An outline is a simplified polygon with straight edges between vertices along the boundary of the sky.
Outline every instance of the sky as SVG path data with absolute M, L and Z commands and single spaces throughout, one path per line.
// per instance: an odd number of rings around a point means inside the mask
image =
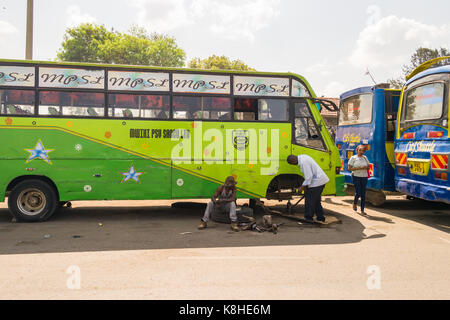
M 149 32 L 163 33 L 176 38 L 176 42 L 187 54 L 186 62 L 195 57 L 205 58 L 213 54 L 239 59 L 259 71 L 292 72 L 300 74 L 307 79 L 318 96 L 335 97 L 348 90 L 374 84 L 365 71 L 369 70 L 377 84 L 401 76 L 401 67 L 409 62 L 411 54 L 420 46 L 436 48 L 443 47 L 450 48 L 450 0 L 340 0 L 181 0 L 34 0 L 34 37 L 33 60 L 54 60 L 61 45 L 66 28 L 85 22 L 103 24 L 109 29 L 125 32 L 133 25 L 143 26 Z M 26 22 L 26 0 L 0 0 L 0 59 L 25 59 Z

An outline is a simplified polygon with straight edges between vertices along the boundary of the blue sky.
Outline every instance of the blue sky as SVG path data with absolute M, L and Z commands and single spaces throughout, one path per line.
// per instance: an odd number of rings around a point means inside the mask
M 411 54 L 418 46 L 443 47 L 450 48 L 450 0 L 398 0 L 394 1 L 374 0 L 345 0 L 341 1 L 321 0 L 310 1 L 272 0 L 72 0 L 35 0 L 34 60 L 53 60 L 60 46 L 66 28 L 84 22 L 94 22 L 119 31 L 127 31 L 131 25 L 136 24 L 144 27 L 150 32 L 164 33 L 176 37 L 178 45 L 186 51 L 188 61 L 194 57 L 204 58 L 212 54 L 225 55 L 235 59 L 240 59 L 260 71 L 289 71 L 299 73 L 306 77 L 318 95 L 334 97 L 347 90 L 373 83 L 365 73 L 367 67 L 377 82 L 384 82 L 389 78 L 401 76 L 401 65 L 407 63 Z M 26 0 L 0 0 L 0 58 L 24 59 L 25 53 Z

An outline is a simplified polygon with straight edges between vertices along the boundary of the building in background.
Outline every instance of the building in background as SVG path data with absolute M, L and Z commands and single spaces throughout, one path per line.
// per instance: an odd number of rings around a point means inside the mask
M 330 111 L 325 108 L 322 108 L 321 111 L 322 118 L 323 118 L 325 122 L 328 129 L 334 138 L 337 129 L 338 123 L 338 112 L 336 111 Z M 333 102 L 339 107 L 339 98 L 320 97 L 323 99 L 329 100 Z

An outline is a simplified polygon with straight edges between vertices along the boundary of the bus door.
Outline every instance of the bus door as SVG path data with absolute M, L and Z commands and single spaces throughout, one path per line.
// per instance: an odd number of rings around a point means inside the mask
M 322 134 L 322 133 L 328 129 L 323 125 L 319 125 L 314 118 L 310 108 L 317 108 L 315 104 L 309 103 L 307 99 L 293 99 L 291 105 L 292 133 L 292 154 L 296 155 L 303 154 L 308 154 L 314 159 L 325 172 L 329 178 L 334 176 L 334 172 L 331 172 L 332 168 L 331 159 L 331 151 L 328 150 Z M 326 194 L 329 192 L 326 187 L 323 193 Z M 305 148 L 309 148 L 306 151 Z
M 395 158 L 394 149 L 395 131 L 397 115 L 398 108 L 401 90 L 385 90 L 385 146 L 386 156 L 384 160 L 384 183 L 383 190 L 391 191 L 395 191 L 395 185 L 394 181 L 395 171 Z

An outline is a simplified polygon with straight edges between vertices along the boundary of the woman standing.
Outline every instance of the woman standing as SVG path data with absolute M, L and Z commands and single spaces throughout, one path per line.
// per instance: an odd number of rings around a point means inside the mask
M 355 194 L 353 206 L 353 210 L 357 212 L 357 202 L 360 197 L 361 199 L 361 214 L 365 215 L 364 211 L 365 203 L 365 199 L 366 187 L 368 179 L 368 171 L 370 163 L 368 159 L 364 154 L 365 152 L 365 148 L 363 145 L 359 145 L 356 150 L 357 154 L 352 156 L 349 160 L 348 165 L 348 170 L 352 172 L 352 177 L 355 188 Z

